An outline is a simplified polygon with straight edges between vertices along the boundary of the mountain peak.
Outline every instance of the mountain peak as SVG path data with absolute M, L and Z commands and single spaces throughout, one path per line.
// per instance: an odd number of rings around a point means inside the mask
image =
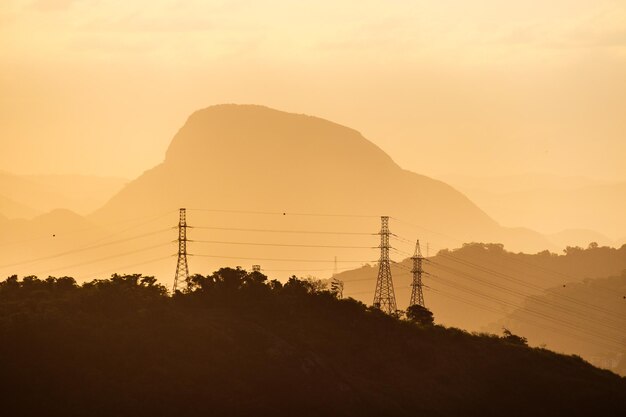
M 285 112 L 258 105 L 221 104 L 209 107 L 194 112 L 175 136 L 166 154 L 165 163 L 169 164 L 210 163 L 226 168 L 261 161 L 265 165 L 271 164 L 288 165 L 296 162 L 300 168 L 319 169 L 322 161 L 344 165 L 361 166 L 372 164 L 379 169 L 394 169 L 398 166 L 378 147 L 366 139 L 356 130 L 313 116 Z

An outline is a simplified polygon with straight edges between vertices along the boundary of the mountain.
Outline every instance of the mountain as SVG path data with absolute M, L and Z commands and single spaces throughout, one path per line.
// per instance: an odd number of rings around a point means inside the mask
M 551 234 L 568 229 L 584 229 L 593 231 L 614 240 L 626 234 L 626 221 L 622 208 L 626 206 L 626 182 L 610 182 L 578 177 L 563 177 L 546 175 L 531 174 L 525 175 L 485 178 L 461 176 L 441 176 L 449 183 L 457 187 L 493 218 L 507 226 L 522 226 L 547 234 Z M 625 243 L 617 240 L 617 244 Z M 561 245 L 557 237 L 557 244 Z
M 260 106 L 244 105 L 218 105 L 194 112 L 174 137 L 162 163 L 128 184 L 90 218 L 101 225 L 138 215 L 152 215 L 183 207 L 188 208 L 189 225 L 213 227 L 210 231 L 198 228 L 189 230 L 195 237 L 194 252 L 238 258 L 254 264 L 256 258 L 327 258 L 326 268 L 332 268 L 332 260 L 336 254 L 341 260 L 352 259 L 368 262 L 377 259 L 378 238 L 370 236 L 325 236 L 261 234 L 257 231 L 225 231 L 218 228 L 269 229 L 305 229 L 368 233 L 375 234 L 380 230 L 380 215 L 394 216 L 391 222 L 392 231 L 411 240 L 418 236 L 440 247 L 471 241 L 496 241 L 516 250 L 539 251 L 551 246 L 540 234 L 524 229 L 510 229 L 501 227 L 461 193 L 443 182 L 402 169 L 386 154 L 356 131 L 319 118 L 283 112 Z M 236 251 L 226 244 L 197 242 L 204 239 L 212 241 L 232 241 L 265 244 L 352 246 L 366 247 L 361 250 L 346 248 L 295 248 L 291 246 L 279 248 L 238 246 Z M 290 267 L 296 272 L 305 270 L 305 263 L 288 265 L 263 260 L 263 267 L 271 269 Z M 178 216 L 171 215 L 169 225 L 175 225 Z M 199 258 L 194 258 L 197 266 L 203 261 Z M 254 211 L 246 214 L 235 211 Z
M 0 171 L 0 212 L 7 217 L 29 219 L 46 212 L 56 209 L 66 209 L 85 215 L 98 208 L 103 204 L 125 184 L 126 180 L 118 178 L 105 178 L 92 176 L 72 175 L 17 175 Z
M 60 175 L 27 175 L 23 176 L 26 180 L 42 185 L 63 197 L 65 201 L 57 202 L 55 207 L 49 208 L 65 208 L 85 216 L 99 208 L 122 188 L 128 181 L 127 179 L 115 177 L 104 177 L 84 175 Z
M 528 347 L 516 336 L 472 335 L 462 331 L 397 319 L 353 300 L 340 300 L 320 288 L 320 282 L 293 279 L 284 284 L 266 281 L 262 274 L 225 268 L 193 280 L 198 285 L 190 292 L 170 297 L 154 278 L 137 275 L 115 277 L 78 286 L 71 278 L 40 280 L 32 279 L 0 281 L 0 368 L 6 381 L 0 394 L 3 412 L 11 416 L 221 416 L 421 416 L 425 417 L 620 416 L 626 414 L 626 379 L 594 367 L 577 357 L 560 355 L 545 349 Z
M 579 354 L 587 358 L 597 366 L 616 370 L 621 357 L 626 354 L 626 268 L 622 274 L 606 278 L 587 279 L 581 282 L 575 282 L 549 288 L 543 294 L 525 299 L 520 308 L 513 311 L 491 329 L 497 331 L 503 326 L 518 334 L 528 335 L 529 341 L 537 345 L 544 344 L 554 351 Z M 552 330 L 555 323 L 554 319 L 548 321 L 547 317 L 555 318 L 562 324 L 560 332 Z M 621 371 L 626 376 L 626 369 Z
M 0 215 L 1 215 L 7 218 L 32 218 L 42 213 L 39 211 L 6 197 L 0 195 Z
M 69 210 L 57 209 L 30 219 L 8 219 L 0 220 L 0 276 L 9 276 L 15 274 L 44 276 L 77 272 L 71 266 L 75 264 L 82 264 L 112 254 L 109 247 L 97 247 L 90 251 L 83 250 L 109 236 L 109 232 L 83 217 Z M 102 268 L 97 263 L 89 268 Z

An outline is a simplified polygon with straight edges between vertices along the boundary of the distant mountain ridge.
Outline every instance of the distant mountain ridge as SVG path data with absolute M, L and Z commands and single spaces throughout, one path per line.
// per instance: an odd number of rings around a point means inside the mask
M 285 212 L 342 213 L 353 215 L 390 215 L 438 232 L 430 237 L 443 247 L 474 240 L 501 242 L 515 250 L 537 251 L 550 248 L 550 242 L 531 230 L 502 228 L 466 197 L 445 183 L 401 169 L 389 156 L 355 130 L 315 117 L 283 112 L 260 106 L 231 104 L 214 106 L 193 113 L 173 139 L 163 162 L 130 183 L 93 215 L 93 220 L 104 223 L 123 218 L 130 212 L 147 212 L 185 207 L 267 210 Z M 342 227 L 344 221 L 329 221 L 326 226 Z M 396 225 L 396 232 L 415 233 Z M 371 228 L 374 233 L 379 227 L 374 219 Z M 219 219 L 224 222 L 232 220 L 225 214 Z
M 0 213 L 11 219 L 30 219 L 55 209 L 66 209 L 74 211 L 82 215 L 86 215 L 100 207 L 126 183 L 126 179 L 110 177 L 101 177 L 82 175 L 17 175 L 6 172 L 0 171 Z
M 565 245 L 577 244 L 590 236 L 589 230 L 602 235 L 598 237 L 602 244 L 613 244 L 617 246 L 626 243 L 623 237 L 626 232 L 626 218 L 623 214 L 623 209 L 626 205 L 626 182 L 597 180 L 580 177 L 565 177 L 535 174 L 499 177 L 474 177 L 455 175 L 441 176 L 442 179 L 457 187 L 490 215 L 503 224 L 509 226 L 522 225 L 546 234 L 554 235 L 556 245 L 563 247 L 563 237 L 574 239 Z

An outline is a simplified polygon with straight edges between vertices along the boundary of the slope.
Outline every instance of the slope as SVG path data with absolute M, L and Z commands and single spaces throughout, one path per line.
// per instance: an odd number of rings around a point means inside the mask
M 223 268 L 209 276 L 194 277 L 199 289 L 170 298 L 152 277 L 121 276 L 77 286 L 68 278 L 42 281 L 10 279 L 0 284 L 0 364 L 4 377 L 11 381 L 0 393 L 4 410 L 11 415 L 116 416 L 228 415 L 319 416 L 550 416 L 617 416 L 626 413 L 626 381 L 612 373 L 594 368 L 577 357 L 567 357 L 542 349 L 533 349 L 495 336 L 473 336 L 458 330 L 419 325 L 387 316 L 351 300 L 337 300 L 327 292 L 314 289 L 319 284 L 293 279 L 284 285 L 265 281 L 264 275 Z
M 426 306 L 432 310 L 439 323 L 475 331 L 488 329 L 497 332 L 502 328 L 504 317 L 521 317 L 512 329 L 527 337 L 536 345 L 546 344 L 561 351 L 579 354 L 590 360 L 600 354 L 616 355 L 622 352 L 623 342 L 619 334 L 626 332 L 626 325 L 623 321 L 625 304 L 621 292 L 609 291 L 604 297 L 584 296 L 585 282 L 593 283 L 594 279 L 621 275 L 626 268 L 626 244 L 619 249 L 604 247 L 591 247 L 586 249 L 571 247 L 562 255 L 545 252 L 533 255 L 509 252 L 500 245 L 468 244 L 456 250 L 441 250 L 425 262 L 424 268 L 429 275 L 424 276 Z M 340 273 L 335 277 L 345 282 L 344 295 L 371 304 L 378 270 L 376 264 Z M 392 265 L 392 272 L 399 309 L 405 309 L 409 300 L 412 276 L 410 258 Z M 607 319 L 607 311 L 613 311 L 617 318 Z M 582 289 L 572 295 L 571 285 Z M 392 245 L 403 243 L 392 239 Z
M 626 268 L 621 275 L 605 278 L 587 279 L 582 282 L 577 282 L 550 288 L 543 294 L 528 298 L 522 303 L 521 307 L 507 315 L 499 324 L 521 334 L 527 335 L 530 341 L 537 345 L 545 344 L 552 350 L 583 355 L 598 366 L 615 369 L 621 356 L 626 353 Z M 556 317 L 564 321 L 575 317 L 576 327 L 573 334 L 565 334 L 549 330 L 551 324 L 546 316 Z M 611 339 L 622 343 L 623 349 L 609 349 L 597 341 Z M 595 338 L 583 337 L 587 334 L 598 334 Z M 585 305 L 593 305 L 597 308 L 584 308 Z M 534 322 L 538 325 L 528 324 Z

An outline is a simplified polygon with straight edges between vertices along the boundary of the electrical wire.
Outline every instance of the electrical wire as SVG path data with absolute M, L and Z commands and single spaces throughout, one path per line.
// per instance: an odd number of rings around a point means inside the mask
M 605 343 L 596 339 L 591 339 L 563 329 L 549 326 L 524 318 L 525 319 L 516 319 L 516 320 L 530 325 L 539 328 L 567 336 L 578 341 L 585 341 L 591 344 L 600 345 L 610 350 L 616 349 L 615 345 Z M 497 310 L 452 294 L 436 288 L 431 288 L 431 290 L 442 295 L 443 296 L 472 306 L 484 310 L 499 314 L 502 313 Z
M 206 229 L 210 230 L 231 231 L 259 232 L 272 233 L 282 233 L 305 234 L 316 234 L 339 235 L 363 235 L 367 236 L 378 235 L 377 233 L 351 232 L 320 231 L 306 230 L 288 230 L 266 229 L 257 229 L 235 228 L 218 227 L 200 226 L 188 226 L 189 228 L 194 229 Z
M 520 305 L 500 299 L 496 299 L 502 303 L 511 306 L 519 310 L 523 310 L 541 318 L 555 321 L 561 325 L 576 329 L 580 331 L 586 332 L 596 337 L 604 338 L 615 343 L 622 343 L 608 337 L 603 333 L 591 331 L 581 327 L 576 324 L 548 314 L 547 313 L 531 309 L 526 306 Z M 477 296 L 488 300 L 493 301 L 495 297 L 483 293 L 473 288 L 465 287 L 441 277 L 437 276 L 437 278 L 445 284 L 452 285 L 463 292 L 472 293 Z M 623 329 L 623 325 L 618 328 L 610 326 L 604 326 L 608 329 L 619 332 Z M 402 269 L 408 270 L 408 268 L 401 266 Z
M 108 256 L 85 262 L 75 264 L 67 266 L 59 267 L 39 272 L 36 275 L 53 271 L 63 270 L 91 264 L 96 263 L 103 261 L 117 258 L 147 251 L 157 248 L 166 246 L 171 245 L 171 241 L 166 243 L 163 243 L 131 251 L 128 251 L 120 254 Z
M 323 245 L 313 245 L 291 244 L 273 244 L 269 243 L 247 242 L 218 241 L 204 240 L 189 240 L 187 241 L 196 243 L 217 244 L 240 245 L 262 246 L 285 247 L 292 247 L 315 248 L 324 248 L 347 249 L 377 249 L 377 247 L 359 246 L 345 246 Z
M 10 264 L 0 265 L 0 268 L 5 268 L 29 264 L 52 259 L 68 255 L 82 252 L 107 246 L 114 245 L 158 234 L 172 229 L 168 228 L 127 238 L 121 239 L 115 241 L 92 245 L 80 248 L 62 252 L 52 255 L 36 258 L 31 259 Z
M 77 230 L 73 230 L 66 233 L 63 232 L 55 233 L 55 237 L 58 239 L 96 229 L 132 222 L 145 219 L 145 216 L 127 219 L 104 225 L 94 223 L 87 227 Z M 129 228 L 97 240 L 90 243 L 94 243 L 106 239 L 118 234 L 149 223 L 164 217 L 169 214 L 173 213 L 176 210 L 168 210 L 157 215 L 151 219 Z M 19 245 L 25 243 L 29 243 L 40 240 L 51 239 L 50 234 L 47 234 L 23 240 L 0 243 L 0 247 L 12 245 Z
M 221 213 L 243 214 L 264 215 L 294 216 L 326 217 L 340 217 L 363 218 L 378 218 L 381 216 L 371 215 L 366 215 L 348 214 L 344 213 L 340 214 L 332 213 L 317 213 L 295 212 L 256 211 L 242 210 L 214 209 L 210 208 L 187 208 L 187 210 L 192 211 L 214 212 Z
M 623 330 L 626 323 L 618 322 L 607 318 L 600 320 L 592 316 L 576 310 L 567 309 L 564 306 L 549 302 L 540 298 L 534 297 L 533 299 L 546 307 L 557 310 L 572 316 L 576 316 L 581 320 L 586 320 L 595 322 L 595 325 L 603 327 L 607 330 L 619 332 Z M 459 270 L 438 264 L 437 265 L 441 268 L 455 275 L 466 277 L 471 280 L 479 282 L 484 285 L 497 290 L 497 291 L 506 293 L 526 299 L 532 296 L 531 295 L 523 293 L 471 275 Z M 524 306 L 518 306 L 519 309 L 528 310 L 528 307 Z
M 324 263 L 332 263 L 336 261 L 329 259 L 297 259 L 275 258 L 263 258 L 249 257 L 227 256 L 219 255 L 197 254 L 187 254 L 187 256 L 205 257 L 212 258 L 230 259 L 243 260 L 270 261 L 287 262 L 309 262 L 313 263 L 317 262 Z M 368 263 L 374 263 L 377 261 L 363 260 L 338 260 L 335 262 L 348 263 L 355 263 L 359 264 Z
M 436 256 L 455 261 L 465 265 L 510 281 L 522 286 L 525 286 L 532 289 L 543 292 L 547 290 L 545 287 L 539 286 L 520 279 L 508 274 L 490 269 L 483 266 L 461 258 L 450 253 L 445 253 L 441 251 Z M 582 307 L 589 308 L 609 314 L 616 314 L 615 312 L 608 310 L 596 305 L 582 300 L 578 300 L 565 294 L 559 294 L 551 293 L 554 295 L 576 304 Z M 427 261 L 435 264 L 434 261 L 428 260 Z M 529 296 L 532 294 L 524 294 L 524 296 Z M 612 291 L 611 295 L 615 295 Z
M 166 255 L 168 256 L 163 256 L 145 261 L 140 262 L 121 266 L 115 268 L 111 268 L 87 275 L 82 278 L 89 278 L 100 275 L 107 272 L 114 272 L 125 269 L 132 268 L 149 264 L 168 259 L 170 259 L 177 255 Z

